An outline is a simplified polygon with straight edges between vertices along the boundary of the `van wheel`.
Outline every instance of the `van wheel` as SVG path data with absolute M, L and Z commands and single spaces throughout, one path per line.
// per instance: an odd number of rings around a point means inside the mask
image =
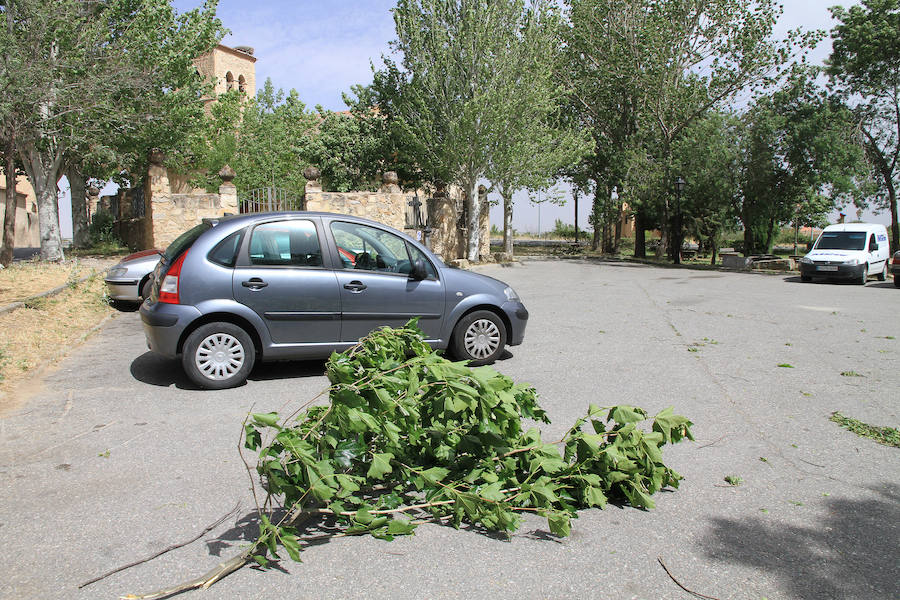
M 900 288 L 900 275 L 894 275 L 893 278 L 893 280 L 895 287 Z
M 877 279 L 879 281 L 886 281 L 888 273 L 888 268 L 887 261 L 885 261 L 882 271 L 878 274 Z
M 251 337 L 241 328 L 231 323 L 217 322 L 204 325 L 191 332 L 185 343 L 182 358 L 183 370 L 193 382 L 202 387 L 209 389 L 224 389 L 238 386 L 245 382 L 255 361 L 255 350 Z
M 860 277 L 857 281 L 858 284 L 861 285 L 865 286 L 867 282 L 868 272 L 868 265 L 865 265 L 863 269 Z
M 493 363 L 501 354 L 505 347 L 507 334 L 502 320 L 495 313 L 485 310 L 473 312 L 465 316 L 459 321 L 454 329 L 452 346 L 455 357 L 460 360 L 468 360 L 470 366 L 478 366 Z
M 807 283 L 812 281 L 812 277 L 808 275 L 801 275 L 801 281 Z

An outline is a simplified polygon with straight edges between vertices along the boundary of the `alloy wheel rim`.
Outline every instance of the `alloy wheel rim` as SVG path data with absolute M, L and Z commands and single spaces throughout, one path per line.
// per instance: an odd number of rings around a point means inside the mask
M 212 380 L 223 380 L 234 376 L 244 364 L 245 354 L 243 346 L 237 338 L 225 333 L 216 333 L 205 338 L 199 345 L 195 355 L 195 364 L 200 373 Z
M 465 333 L 464 340 L 465 349 L 469 355 L 476 359 L 483 359 L 494 353 L 498 348 L 500 344 L 500 332 L 496 324 L 488 319 L 480 319 L 473 322 L 467 329 Z

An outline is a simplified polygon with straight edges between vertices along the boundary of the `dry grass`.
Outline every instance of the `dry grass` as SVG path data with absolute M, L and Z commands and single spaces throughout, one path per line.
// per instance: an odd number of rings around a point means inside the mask
M 0 414 L 14 405 L 16 387 L 34 377 L 38 368 L 54 362 L 82 341 L 85 335 L 114 311 L 105 300 L 104 269 L 81 266 L 24 263 L 8 270 L 16 271 L 19 266 L 27 266 L 14 275 L 16 282 L 31 282 L 42 287 L 30 295 L 45 291 L 69 281 L 70 287 L 57 295 L 28 302 L 25 307 L 0 315 Z M 77 279 L 93 272 L 93 276 L 81 283 L 75 283 Z M 46 271 L 42 273 L 26 273 L 26 271 Z M 9 301 L 0 301 L 0 305 L 9 304 Z
M 110 259 L 90 259 L 88 260 L 68 261 L 61 263 L 43 263 L 36 261 L 15 262 L 7 268 L 0 270 L 0 307 L 29 298 L 89 275 L 115 261 Z

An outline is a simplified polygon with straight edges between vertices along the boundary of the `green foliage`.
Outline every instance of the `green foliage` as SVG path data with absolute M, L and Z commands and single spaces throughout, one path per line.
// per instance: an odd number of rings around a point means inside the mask
M 743 479 L 741 477 L 734 475 L 729 475 L 724 477 L 725 482 L 732 486 L 739 486 L 743 483 Z
M 691 438 L 690 421 L 666 408 L 650 420 L 644 410 L 632 406 L 590 407 L 586 416 L 576 421 L 559 442 L 546 443 L 537 428 L 524 429 L 523 420 L 549 423 L 532 387 L 516 383 L 488 367 L 474 368 L 448 361 L 429 349 L 414 321 L 401 329 L 378 329 L 346 353 L 332 355 L 327 364 L 330 403 L 326 406 L 312 406 L 283 420 L 277 413 L 251 414 L 245 426 L 245 446 L 259 453 L 258 472 L 264 479 L 269 496 L 262 506 L 269 508 L 275 497 L 282 498 L 288 517 L 276 524 L 262 513 L 257 561 L 264 565 L 266 550 L 274 556 L 280 544 L 292 559 L 299 560 L 299 536 L 292 522 L 305 511 L 333 515 L 345 534 L 369 534 L 385 539 L 411 533 L 422 518 L 447 522 L 458 528 L 464 521 L 493 531 L 512 532 L 519 526 L 523 512 L 544 516 L 552 533 L 566 537 L 579 508 L 604 507 L 612 498 L 646 510 L 655 506 L 651 496 L 665 486 L 677 487 L 681 477 L 662 462 L 662 446 Z M 652 423 L 650 432 L 638 426 L 647 420 Z
M 111 212 L 102 210 L 97 212 L 92 216 L 92 221 L 89 227 L 89 244 L 91 248 L 104 247 L 119 247 L 124 246 L 122 242 L 114 232 L 114 226 L 115 218 Z
M 862 437 L 866 437 L 872 439 L 880 444 L 896 447 L 900 447 L 900 432 L 897 428 L 873 426 L 854 418 L 847 417 L 836 411 L 831 414 L 829 420 L 853 432 Z

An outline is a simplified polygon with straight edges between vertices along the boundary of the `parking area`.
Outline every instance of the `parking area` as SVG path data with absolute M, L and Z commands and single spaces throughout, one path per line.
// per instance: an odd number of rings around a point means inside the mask
M 900 292 L 890 280 L 863 286 L 800 282 L 800 277 L 654 267 L 641 264 L 573 261 L 529 261 L 514 267 L 488 266 L 477 270 L 512 284 L 532 314 L 524 341 L 495 366 L 514 380 L 534 385 L 553 423 L 542 427 L 545 439 L 557 439 L 590 405 L 634 404 L 654 413 L 668 405 L 693 420 L 696 439 L 666 450 L 666 461 L 685 477 L 679 490 L 657 494 L 652 512 L 617 506 L 581 512 L 568 539 L 554 538 L 541 518 L 529 518 L 511 538 L 424 524 L 411 536 L 385 542 L 366 537 L 333 539 L 306 547 L 301 565 L 285 561 L 269 572 L 244 568 L 197 595 L 207 599 L 256 598 L 693 598 L 677 584 L 716 599 L 899 598 L 900 589 L 900 449 L 880 445 L 838 427 L 828 418 L 834 410 L 874 425 L 900 425 Z M 199 391 L 188 382 L 178 363 L 147 353 L 138 313 L 121 313 L 65 359 L 18 409 L 0 418 L 0 543 L 7 549 L 0 598 L 95 599 L 150 592 L 199 575 L 240 551 L 257 533 L 247 471 L 238 452 L 242 421 L 248 412 L 276 411 L 315 396 L 327 386 L 322 361 L 259 365 L 245 386 L 225 391 Z M 237 505 L 239 510 L 201 539 L 79 590 L 79 583 L 196 536 Z M 739 477 L 742 485 L 727 485 L 725 476 Z

